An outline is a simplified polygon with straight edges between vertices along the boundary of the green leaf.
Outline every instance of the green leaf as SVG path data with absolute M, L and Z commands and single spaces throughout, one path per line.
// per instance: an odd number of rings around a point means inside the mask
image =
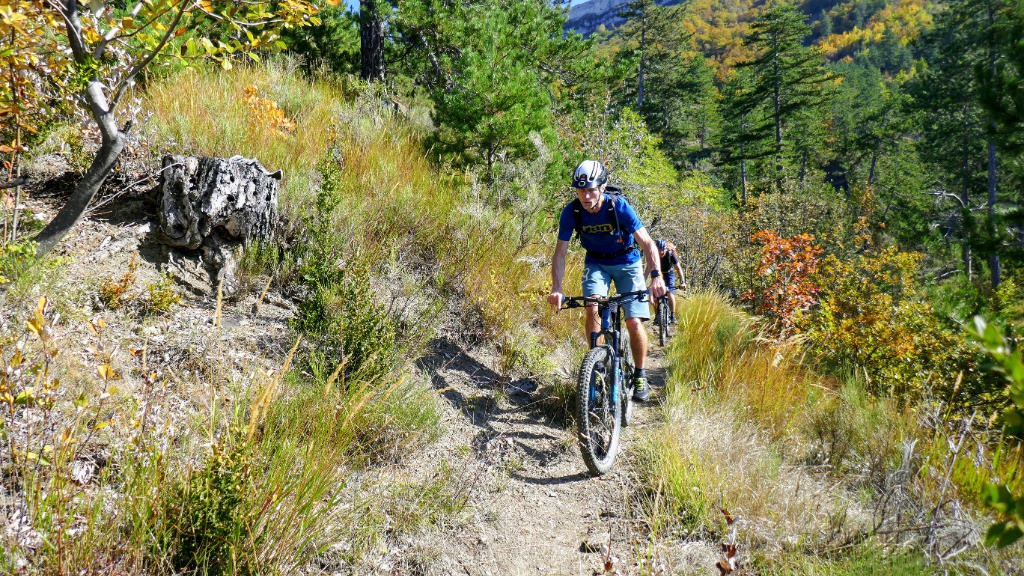
M 18 405 L 24 405 L 30 403 L 34 398 L 34 391 L 30 389 L 25 389 L 18 393 L 15 399 L 14 403 Z
M 1007 527 L 1004 528 L 996 543 L 997 547 L 1003 548 L 1012 544 L 1024 536 L 1024 532 L 1016 524 L 1004 523 Z

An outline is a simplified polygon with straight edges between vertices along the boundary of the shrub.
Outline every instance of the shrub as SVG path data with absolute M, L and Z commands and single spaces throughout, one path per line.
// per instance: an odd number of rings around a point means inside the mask
M 340 201 L 341 190 L 337 169 L 332 163 L 324 162 L 324 178 L 311 214 L 305 220 L 308 237 L 304 244 L 302 263 L 299 267 L 299 273 L 306 295 L 299 302 L 297 316 L 293 322 L 296 329 L 310 337 L 315 345 L 314 361 L 340 364 L 346 376 L 358 375 L 364 379 L 374 380 L 388 372 L 395 362 L 398 350 L 398 328 L 383 306 L 378 303 L 370 283 L 371 268 L 377 261 L 358 253 L 344 254 L 331 226 L 331 216 Z
M 89 374 L 98 375 L 101 387 L 76 385 L 65 373 L 64 347 L 51 333 L 52 308 L 46 298 L 41 298 L 16 341 L 11 347 L 0 341 L 0 399 L 0 433 L 5 449 L 0 451 L 0 477 L 7 502 L 2 514 L 9 527 L 0 536 L 0 566 L 7 562 L 24 562 L 41 573 L 78 573 L 81 568 L 102 563 L 113 520 L 104 514 L 105 507 L 111 505 L 110 498 L 97 488 L 106 484 L 107 471 L 94 456 L 106 441 L 106 430 L 116 416 L 113 396 L 118 393 L 113 384 L 122 378 L 110 364 L 110 355 L 104 344 L 102 320 L 90 325 L 94 336 L 90 341 Z
M 775 230 L 780 237 L 792 237 L 802 234 L 812 235 L 825 254 L 847 255 L 859 248 L 857 235 L 863 232 L 863 225 L 852 216 L 850 206 L 841 198 L 837 198 L 829 186 L 827 193 L 811 191 L 802 192 L 761 194 L 749 200 L 748 204 L 742 211 L 738 226 L 743 237 L 747 238 L 763 230 Z
M 31 242 L 5 242 L 0 245 L 0 287 L 15 280 L 22 272 L 33 264 L 35 260 L 36 250 L 36 246 Z
M 134 255 L 128 267 L 128 272 L 119 277 L 113 276 L 101 278 L 97 294 L 101 303 L 107 308 L 113 310 L 119 309 L 127 303 L 135 295 L 131 293 L 135 287 L 136 277 L 135 273 L 137 266 Z
M 822 286 L 819 309 L 801 319 L 800 324 L 828 369 L 839 371 L 846 367 L 862 369 L 866 373 L 868 390 L 876 396 L 889 395 L 903 402 L 913 402 L 932 389 L 943 399 L 951 399 L 956 392 L 963 392 L 956 400 L 976 401 L 988 386 L 979 376 L 974 355 L 960 338 L 937 317 L 932 307 L 921 298 L 916 280 L 921 255 L 888 248 L 881 250 L 869 250 L 847 262 L 831 256 L 825 259 L 817 281 Z
M 336 535 L 330 534 L 341 518 L 340 489 L 346 481 L 345 457 L 351 446 L 350 421 L 337 418 L 333 404 L 313 402 L 309 396 L 278 398 L 283 376 L 278 375 L 240 393 L 242 401 L 236 405 L 226 428 L 216 434 L 198 466 L 191 464 L 183 474 L 168 465 L 163 469 L 167 477 L 156 489 L 139 484 L 153 475 L 145 472 L 129 483 L 129 493 L 148 494 L 153 504 L 132 520 L 143 528 L 134 535 L 143 538 L 151 564 L 199 574 L 246 574 L 289 573 L 326 549 Z M 280 371 L 285 374 L 295 351 L 294 347 Z
M 736 262 L 740 257 L 741 238 L 738 232 L 739 218 L 736 212 L 712 210 L 696 205 L 689 205 L 684 202 L 674 202 L 660 210 L 658 222 L 650 227 L 652 235 L 668 239 L 676 244 L 681 265 L 690 289 L 711 290 L 726 287 L 736 274 Z
M 164 274 L 159 281 L 151 283 L 147 283 L 146 288 L 148 299 L 146 303 L 146 311 L 151 314 L 165 314 L 169 312 L 173 306 L 181 303 L 181 296 L 174 288 L 174 278 L 169 274 Z
M 1003 375 L 1008 385 L 1006 391 L 1010 404 L 1000 416 L 1000 421 L 1008 433 L 1019 438 L 1024 438 L 1024 364 L 1020 350 L 1013 350 L 995 325 L 987 324 L 981 317 L 975 317 L 976 326 L 971 332 L 977 343 L 990 357 L 994 363 L 993 369 Z M 1005 547 L 1024 537 L 1024 495 L 1011 493 L 1008 485 L 993 483 L 985 486 L 984 493 L 985 503 L 1000 515 L 999 521 L 991 526 L 986 535 L 987 543 Z
M 811 280 L 817 270 L 821 248 L 814 244 L 814 237 L 807 234 L 800 234 L 790 238 L 782 238 L 772 229 L 753 234 L 750 241 L 761 244 L 761 258 L 756 270 L 754 286 L 742 295 L 743 300 L 751 304 L 757 314 L 765 316 L 779 334 L 785 335 L 794 328 L 797 314 L 810 308 L 815 302 L 815 297 L 820 288 Z

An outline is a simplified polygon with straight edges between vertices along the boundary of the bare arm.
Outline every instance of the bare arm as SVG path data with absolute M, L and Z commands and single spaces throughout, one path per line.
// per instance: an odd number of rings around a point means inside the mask
M 685 288 L 687 284 L 684 273 L 677 255 L 675 265 L 674 263 L 674 268 L 678 275 L 680 282 L 680 287 Z
M 552 258 L 551 276 L 552 280 L 552 287 L 551 292 L 548 296 L 548 301 L 556 310 L 560 308 L 564 296 L 562 284 L 565 270 L 565 262 L 569 241 L 558 240 Z

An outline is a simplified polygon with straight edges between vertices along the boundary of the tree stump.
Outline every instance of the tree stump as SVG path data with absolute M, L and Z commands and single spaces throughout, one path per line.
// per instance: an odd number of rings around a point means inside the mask
M 204 263 L 225 295 L 233 294 L 237 287 L 234 275 L 236 264 L 233 254 L 236 247 L 256 241 L 271 241 L 278 219 L 278 188 L 282 171 L 269 172 L 255 160 L 241 157 L 219 158 L 168 155 L 164 157 L 158 194 L 160 236 L 166 244 L 180 248 L 202 251 Z

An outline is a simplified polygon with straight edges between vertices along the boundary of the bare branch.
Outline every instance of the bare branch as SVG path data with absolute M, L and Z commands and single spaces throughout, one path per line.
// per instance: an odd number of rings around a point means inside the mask
M 0 184 L 0 189 L 7 189 L 16 187 L 21 186 L 28 183 L 29 179 L 26 177 L 22 177 L 6 182 Z
M 76 0 L 45 0 L 48 5 L 60 14 L 65 23 L 65 27 L 69 44 L 76 62 L 82 63 L 86 61 L 88 54 L 85 43 L 82 37 L 82 33 L 81 24 L 77 9 L 77 4 Z
M 129 84 L 139 72 L 143 69 L 160 53 L 171 37 L 176 29 L 188 7 L 191 2 L 183 2 L 179 3 L 179 9 L 174 19 L 156 47 L 155 47 L 120 80 L 115 87 L 113 96 L 111 102 L 111 108 L 115 107 L 123 95 L 125 90 Z
M 956 194 L 949 192 L 945 190 L 940 190 L 928 193 L 931 195 L 936 196 L 936 203 L 949 199 L 953 199 L 962 206 L 960 207 L 966 207 L 962 199 Z

